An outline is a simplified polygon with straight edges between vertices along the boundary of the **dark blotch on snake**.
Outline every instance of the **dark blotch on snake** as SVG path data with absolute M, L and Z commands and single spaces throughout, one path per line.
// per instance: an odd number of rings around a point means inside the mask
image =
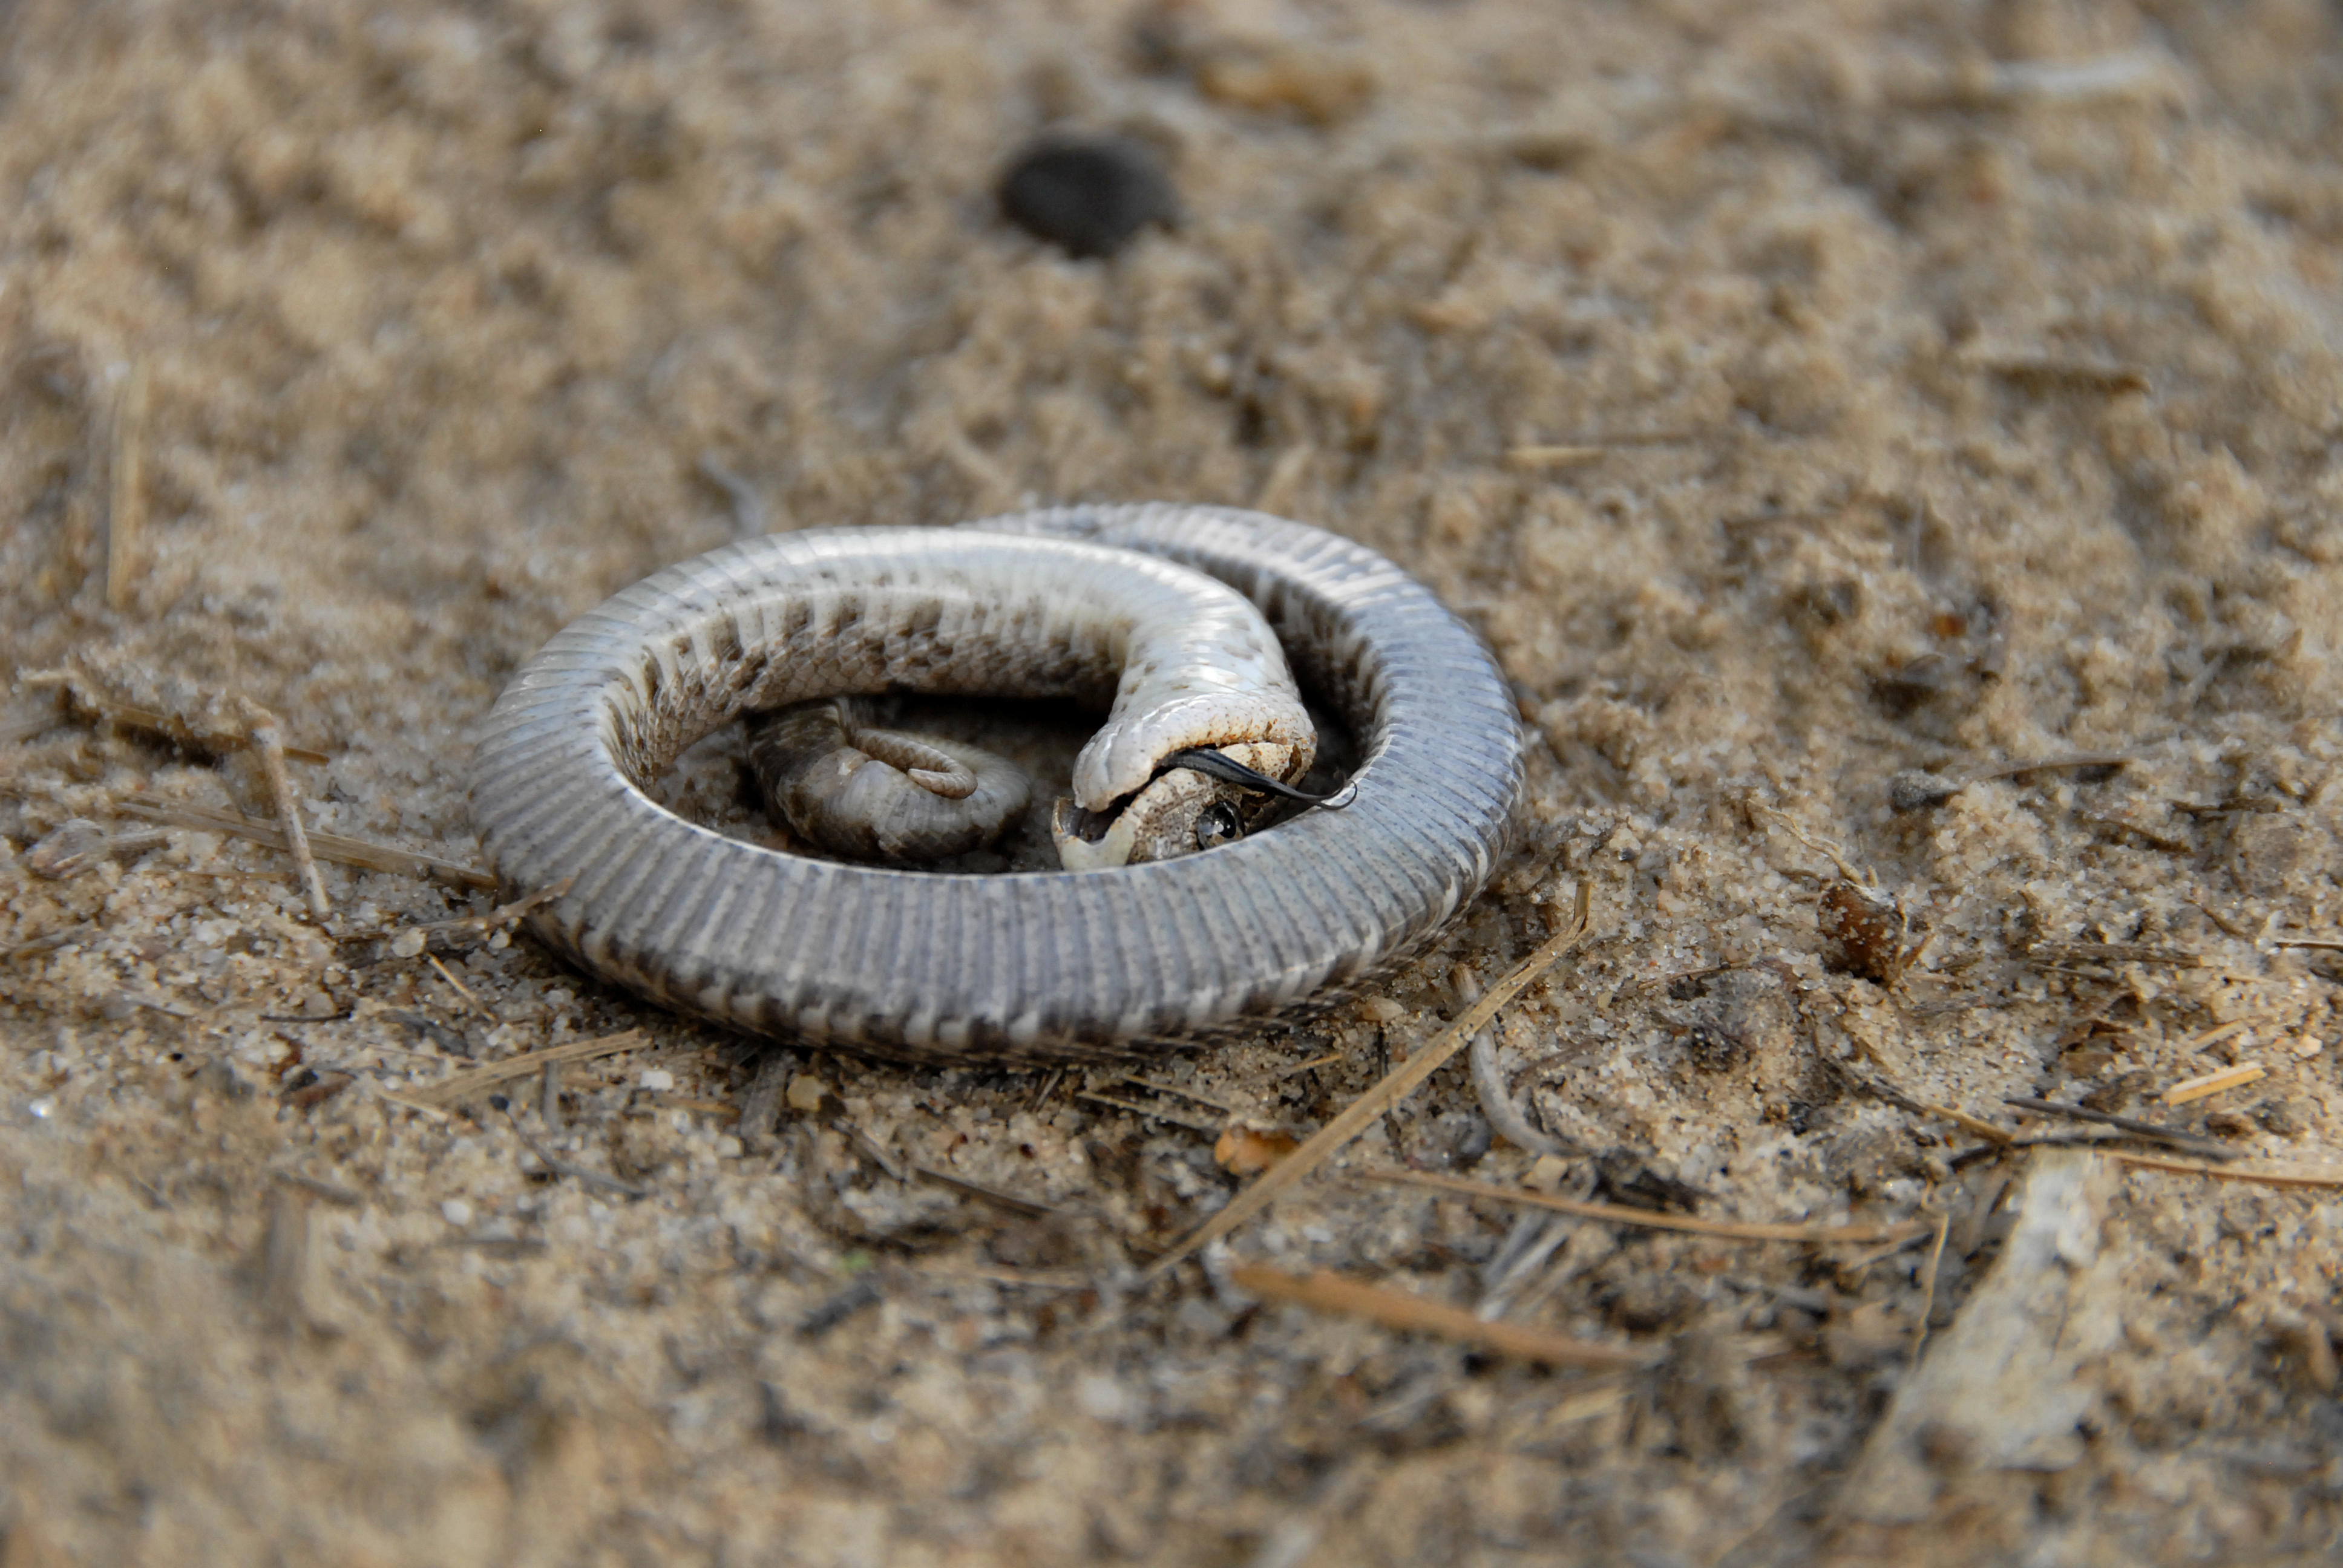
M 1155 154 L 1142 144 L 1124 137 L 1050 136 L 1031 144 L 1012 162 L 1001 180 L 998 193 L 1003 214 L 1021 229 L 1077 256 L 1110 256 L 1119 252 L 1149 223 L 1175 224 L 1179 205 L 1171 179 Z

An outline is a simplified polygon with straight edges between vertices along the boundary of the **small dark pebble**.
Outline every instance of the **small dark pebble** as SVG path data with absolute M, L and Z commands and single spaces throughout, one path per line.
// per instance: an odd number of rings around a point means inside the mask
M 1120 251 L 1150 222 L 1172 226 L 1179 216 L 1177 196 L 1168 175 L 1153 152 L 1142 144 L 1123 137 L 1049 136 L 1031 145 L 1013 160 L 999 184 L 999 198 L 1006 217 L 1036 237 L 1057 245 L 1074 256 L 1110 256 Z

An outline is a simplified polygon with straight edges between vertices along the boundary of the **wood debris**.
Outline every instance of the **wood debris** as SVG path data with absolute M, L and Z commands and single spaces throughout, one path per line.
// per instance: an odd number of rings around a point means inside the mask
M 1222 1131 L 1212 1150 L 1216 1163 L 1235 1176 L 1252 1176 L 1269 1168 L 1294 1152 L 1300 1142 L 1289 1135 L 1232 1125 Z
M 2177 1107 L 2232 1089 L 2256 1082 L 2267 1076 L 2267 1070 L 2258 1062 L 2240 1062 L 2215 1072 L 2186 1081 L 2167 1090 L 2161 1098 L 2167 1107 Z
M 1932 1517 L 1947 1473 L 1931 1456 L 1956 1448 L 1969 1465 L 1989 1469 L 2057 1470 L 2080 1460 L 2086 1442 L 2080 1428 L 2097 1405 L 2098 1391 L 2082 1375 L 2086 1365 L 2120 1342 L 2120 1251 L 2102 1245 L 2101 1226 L 2115 1183 L 2113 1164 L 2087 1151 L 2044 1149 L 2032 1152 L 2016 1223 L 1993 1270 L 1906 1382 L 1868 1442 L 1839 1503 L 1846 1515 L 1876 1523 L 1910 1523 Z

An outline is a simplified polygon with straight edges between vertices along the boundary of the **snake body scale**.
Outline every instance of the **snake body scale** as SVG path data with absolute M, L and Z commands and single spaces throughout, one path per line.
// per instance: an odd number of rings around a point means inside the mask
M 508 889 L 548 897 L 529 918 L 541 936 L 590 970 L 680 1010 L 737 1028 L 894 1059 L 997 1065 L 1140 1056 L 1215 1037 L 1349 989 L 1422 948 L 1484 883 L 1503 844 L 1524 771 L 1513 695 L 1481 641 L 1423 587 L 1376 552 L 1306 525 L 1232 508 L 1149 504 L 1031 511 L 952 528 L 845 528 L 770 536 L 726 547 L 655 573 L 568 626 L 515 676 L 490 713 L 477 748 L 470 799 L 484 853 Z M 1287 660 L 1359 739 L 1354 798 L 1204 851 L 1109 869 L 985 876 L 843 864 L 763 849 L 687 821 L 651 801 L 645 788 L 683 748 L 739 714 L 821 697 L 905 691 L 1068 697 L 1114 711 L 1075 767 L 1075 804 L 1091 813 L 1165 790 L 1233 788 L 1161 768 L 1179 748 L 1220 746 L 1265 774 L 1298 779 L 1313 739 L 1287 711 Z

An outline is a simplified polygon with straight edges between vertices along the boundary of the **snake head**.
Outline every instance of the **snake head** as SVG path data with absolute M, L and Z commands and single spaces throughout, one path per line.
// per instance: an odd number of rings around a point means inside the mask
M 1175 767 L 1160 773 L 1116 809 L 1093 813 L 1061 797 L 1053 809 L 1051 829 L 1064 869 L 1071 870 L 1092 869 L 1172 859 L 1242 837 L 1262 819 L 1276 802 L 1271 798 L 1191 769 Z M 1308 769 L 1310 752 L 1277 742 L 1253 742 L 1222 747 L 1225 756 L 1247 768 L 1282 780 Z

